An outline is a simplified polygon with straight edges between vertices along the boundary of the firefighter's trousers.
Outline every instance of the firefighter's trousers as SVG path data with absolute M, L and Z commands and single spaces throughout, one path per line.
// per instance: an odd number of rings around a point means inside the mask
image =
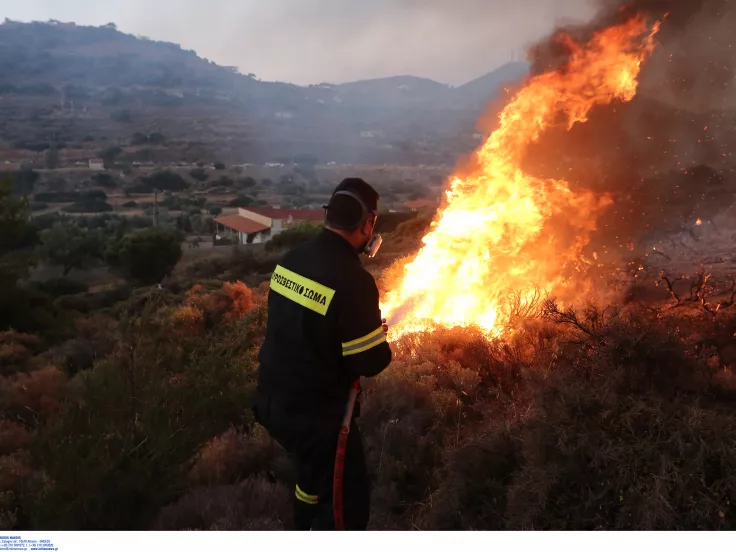
M 294 496 L 295 529 L 300 530 L 334 530 L 333 495 L 333 482 L 336 451 L 341 420 L 336 416 L 310 414 L 301 409 L 290 408 L 271 396 L 260 393 L 256 405 L 256 419 L 289 454 L 296 467 L 297 481 Z M 343 481 L 343 513 L 346 530 L 365 530 L 368 522 L 370 503 L 370 491 L 361 434 L 357 425 L 353 420 L 347 443 Z

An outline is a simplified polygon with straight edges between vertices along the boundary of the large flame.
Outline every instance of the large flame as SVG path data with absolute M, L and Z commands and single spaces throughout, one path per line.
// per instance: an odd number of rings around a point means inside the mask
M 513 311 L 542 293 L 556 293 L 575 284 L 574 274 L 580 280 L 583 248 L 588 244 L 600 212 L 612 202 L 608 196 L 598 197 L 589 192 L 572 192 L 566 181 L 536 178 L 521 170 L 522 159 L 528 146 L 538 140 L 545 129 L 562 122 L 569 127 L 584 122 L 593 107 L 618 101 L 630 101 L 636 94 L 641 65 L 652 53 L 659 22 L 651 27 L 644 17 L 638 16 L 621 25 L 596 33 L 587 44 L 578 44 L 568 34 L 558 37 L 571 51 L 568 63 L 562 68 L 534 77 L 510 102 L 501 113 L 498 128 L 476 153 L 474 168 L 451 179 L 446 201 L 414 260 L 405 265 L 402 275 L 387 295 L 382 307 L 393 327 L 393 336 L 434 326 L 479 326 L 489 335 L 500 335 L 508 325 Z

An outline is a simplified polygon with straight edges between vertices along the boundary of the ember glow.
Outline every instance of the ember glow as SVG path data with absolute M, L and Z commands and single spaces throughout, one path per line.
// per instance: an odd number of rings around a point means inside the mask
M 475 153 L 475 163 L 472 169 L 451 178 L 446 201 L 416 257 L 406 265 L 398 281 L 392 283 L 381 308 L 391 323 L 393 336 L 436 326 L 478 326 L 489 335 L 501 335 L 508 326 L 514 304 L 530 302 L 541 293 L 558 293 L 581 285 L 585 263 L 583 251 L 596 227 L 598 216 L 611 202 L 611 198 L 596 196 L 590 192 L 572 192 L 566 181 L 537 178 L 524 173 L 521 166 L 527 147 L 538 140 L 544 131 L 554 125 L 584 123 L 594 106 L 632 100 L 636 94 L 641 65 L 652 53 L 659 24 L 649 25 L 644 17 L 636 17 L 623 24 L 597 32 L 586 45 L 577 43 L 567 34 L 558 38 L 571 52 L 568 63 L 562 68 L 534 77 L 509 103 L 501 113 L 497 129 Z

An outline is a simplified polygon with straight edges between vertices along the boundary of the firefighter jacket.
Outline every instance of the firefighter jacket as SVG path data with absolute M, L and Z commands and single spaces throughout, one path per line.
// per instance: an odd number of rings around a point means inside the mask
M 349 243 L 336 233 L 324 229 L 316 238 L 295 248 L 285 255 L 272 275 L 268 300 L 268 320 L 265 340 L 260 352 L 259 394 L 266 393 L 296 407 L 297 412 L 332 413 L 342 415 L 352 382 L 361 376 L 370 377 L 377 375 L 390 364 L 392 354 L 382 325 L 377 286 L 372 276 L 364 269 L 358 255 Z

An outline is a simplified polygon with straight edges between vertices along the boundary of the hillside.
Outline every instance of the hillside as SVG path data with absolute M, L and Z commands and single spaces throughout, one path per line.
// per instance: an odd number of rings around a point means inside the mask
M 458 92 L 464 99 L 464 101 L 482 108 L 486 104 L 493 93 L 501 89 L 506 85 L 513 82 L 520 81 L 529 72 L 529 65 L 523 62 L 511 62 L 458 88 Z
M 64 161 L 85 159 L 111 147 L 124 147 L 132 160 L 190 161 L 219 158 L 229 162 L 262 162 L 302 154 L 312 154 L 325 161 L 378 164 L 399 162 L 433 164 L 448 163 L 473 146 L 474 124 L 486 99 L 491 98 L 503 83 L 520 78 L 521 73 L 504 68 L 458 89 L 417 77 L 396 77 L 336 85 L 326 84 L 301 87 L 284 83 L 262 82 L 231 67 L 221 67 L 178 45 L 125 34 L 112 24 L 102 27 L 84 27 L 69 23 L 19 23 L 6 20 L 0 29 L 0 159 L 41 161 L 45 150 L 57 146 Z M 165 144 L 133 140 L 134 133 L 145 136 L 157 133 L 165 138 Z

